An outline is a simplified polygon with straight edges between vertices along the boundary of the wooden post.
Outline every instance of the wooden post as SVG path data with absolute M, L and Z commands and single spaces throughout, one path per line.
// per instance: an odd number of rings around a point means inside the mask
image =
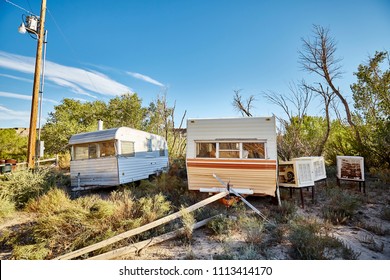
M 87 253 L 91 252 L 109 245 L 129 237 L 136 235 L 163 224 L 182 216 L 184 211 L 179 211 L 163 218 L 157 220 L 148 224 L 142 226 L 128 231 L 115 236 L 103 241 L 94 244 L 80 249 L 55 258 L 55 259 L 62 260 L 71 259 Z M 213 202 L 221 198 L 226 196 L 229 192 L 221 192 L 197 203 L 185 209 L 187 212 L 191 212 Z
M 27 156 L 28 168 L 35 168 L 36 146 L 36 128 L 38 108 L 39 93 L 40 81 L 41 70 L 42 50 L 44 38 L 44 27 L 46 11 L 46 0 L 42 0 L 41 8 L 41 12 L 39 22 L 39 34 L 37 35 L 38 39 L 36 55 L 35 69 L 34 78 L 32 98 L 31 109 L 30 122 L 28 142 L 28 154 Z

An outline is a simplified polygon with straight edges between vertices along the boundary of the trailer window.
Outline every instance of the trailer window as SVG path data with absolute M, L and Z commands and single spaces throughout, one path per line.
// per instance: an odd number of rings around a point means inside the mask
M 126 141 L 121 141 L 121 154 L 130 157 L 134 157 L 135 155 L 134 142 Z
M 100 157 L 104 157 L 115 156 L 115 148 L 114 141 L 109 141 L 111 142 L 103 142 L 99 143 L 100 153 Z
M 196 157 L 211 158 L 215 158 L 216 156 L 216 143 L 196 143 Z
M 265 144 L 263 143 L 243 143 L 243 158 L 254 158 L 265 159 Z
M 162 157 L 166 156 L 165 155 L 165 149 L 161 148 L 160 148 L 159 152 L 159 156 Z
M 152 146 L 152 139 L 150 138 L 151 139 L 147 139 L 147 152 L 152 152 L 153 151 Z
M 231 142 L 227 143 L 220 143 L 219 146 L 219 157 L 222 158 L 240 158 L 240 144 L 235 142 Z
M 89 145 L 87 144 L 83 144 L 85 145 L 75 145 L 74 148 L 74 160 L 77 160 L 88 159 L 89 156 L 88 155 Z
M 97 144 L 90 144 L 89 147 L 88 151 L 89 155 L 90 160 L 91 159 L 96 158 L 98 157 Z

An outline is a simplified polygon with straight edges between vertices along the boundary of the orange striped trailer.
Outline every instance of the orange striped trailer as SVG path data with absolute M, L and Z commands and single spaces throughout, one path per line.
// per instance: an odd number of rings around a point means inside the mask
M 197 119 L 188 119 L 187 124 L 187 155 L 186 159 L 188 182 L 189 189 L 213 193 L 223 191 L 223 186 L 213 177 L 214 173 L 225 182 L 229 182 L 230 186 L 238 193 L 252 195 L 264 195 L 277 196 L 277 158 L 275 117 L 245 117 L 239 118 Z

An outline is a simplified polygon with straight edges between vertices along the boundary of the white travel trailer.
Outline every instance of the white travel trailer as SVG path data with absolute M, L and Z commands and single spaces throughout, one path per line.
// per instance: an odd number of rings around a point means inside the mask
M 276 196 L 277 186 L 277 154 L 275 117 L 248 117 L 244 118 L 193 119 L 187 120 L 187 156 L 186 160 L 189 190 L 198 190 L 202 192 L 219 192 L 223 187 L 214 176 L 215 175 L 223 181 L 230 184 L 238 193 L 247 194 Z
M 69 143 L 71 150 L 71 160 L 70 164 L 71 182 L 72 190 L 82 190 L 102 187 L 113 186 L 145 179 L 152 175 L 167 171 L 168 167 L 168 150 L 166 140 L 161 136 L 126 127 L 115 128 L 84 133 L 74 135 L 70 138 Z

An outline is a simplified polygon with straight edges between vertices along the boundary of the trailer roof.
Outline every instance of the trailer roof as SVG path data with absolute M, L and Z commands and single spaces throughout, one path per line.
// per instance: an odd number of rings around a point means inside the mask
M 149 135 L 153 135 L 153 134 L 143 131 L 127 127 L 120 127 L 118 128 L 114 128 L 83 133 L 72 135 L 69 141 L 69 145 L 77 144 L 97 142 L 112 140 L 117 139 L 122 139 L 122 135 L 137 135 L 142 134 Z

